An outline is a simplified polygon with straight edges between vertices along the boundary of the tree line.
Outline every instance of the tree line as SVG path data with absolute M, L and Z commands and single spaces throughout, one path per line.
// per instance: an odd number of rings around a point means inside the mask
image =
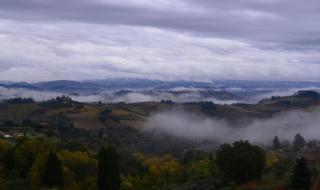
M 46 188 L 91 190 L 146 190 L 155 189 L 163 190 L 168 189 L 172 190 L 213 189 L 219 189 L 235 187 L 244 187 L 252 182 L 261 181 L 265 172 L 271 169 L 278 170 L 282 166 L 275 166 L 280 162 L 276 154 L 267 152 L 258 146 L 246 141 L 238 141 L 231 144 L 222 144 L 217 151 L 202 155 L 198 152 L 188 153 L 182 158 L 176 158 L 170 155 L 155 156 L 135 153 L 124 155 L 118 147 L 110 145 L 103 146 L 96 154 L 89 149 L 76 149 L 72 147 L 68 148 L 55 141 L 58 139 L 43 138 L 23 138 L 14 144 L 0 139 L 0 189 L 42 189 Z M 299 157 L 293 167 L 287 182 L 285 185 L 286 189 L 301 190 L 306 190 L 310 188 L 311 184 L 312 173 L 305 158 Z M 291 167 L 282 169 L 288 172 Z M 279 176 L 284 175 L 279 172 Z

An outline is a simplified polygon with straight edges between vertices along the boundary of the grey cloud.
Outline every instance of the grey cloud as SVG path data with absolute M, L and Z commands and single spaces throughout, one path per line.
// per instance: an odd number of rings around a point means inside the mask
M 205 0 L 195 1 L 188 0 L 178 1 L 177 6 L 170 8 L 171 0 L 167 8 L 161 10 L 161 3 L 157 6 L 149 6 L 147 1 L 136 0 L 134 1 L 91 1 L 83 0 L 79 1 L 69 0 L 68 1 L 56 0 L 39 1 L 35 0 L 26 1 L 18 0 L 4 0 L 0 2 L 0 15 L 5 18 L 26 20 L 33 21 L 60 21 L 93 23 L 106 24 L 148 26 L 163 28 L 176 29 L 181 31 L 190 32 L 196 35 L 202 35 L 251 40 L 281 44 L 281 42 L 290 47 L 299 46 L 320 45 L 316 43 L 319 36 L 320 29 L 317 22 L 320 16 L 318 9 L 320 3 L 314 0 L 309 0 L 302 2 L 298 0 L 288 1 L 289 0 L 271 1 L 252 1 L 248 0 L 234 1 Z M 141 2 L 138 5 L 133 2 Z
M 228 0 L 224 1 L 216 0 L 156 0 L 152 1 L 142 0 L 48 0 L 44 1 L 34 0 L 1 0 L 0 5 L 0 53 L 1 67 L 0 80 L 29 80 L 84 79 L 115 77 L 140 77 L 164 79 L 189 79 L 201 80 L 224 79 L 273 80 L 319 80 L 319 57 L 319 38 L 320 28 L 318 22 L 320 17 L 318 9 L 320 3 L 314 0 L 301 1 L 297 0 Z

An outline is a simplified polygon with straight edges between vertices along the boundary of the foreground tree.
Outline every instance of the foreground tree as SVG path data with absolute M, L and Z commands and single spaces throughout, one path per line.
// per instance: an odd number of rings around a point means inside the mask
M 310 189 L 311 181 L 311 174 L 309 170 L 307 162 L 305 159 L 306 158 L 300 157 L 302 158 L 297 159 L 297 162 L 295 168 L 294 166 L 294 171 L 291 177 L 291 186 L 292 190 L 308 190 Z
M 257 146 L 251 144 L 247 141 L 239 141 L 232 144 L 232 145 L 228 144 L 222 145 L 216 154 L 216 162 L 218 167 L 227 179 L 232 180 L 238 183 L 244 183 L 253 180 L 260 179 L 265 165 L 265 154 L 263 150 Z
M 272 145 L 273 149 L 277 150 L 281 149 L 281 146 L 280 141 L 278 137 L 279 136 L 275 136 L 273 140 L 273 147 Z
M 3 168 L 0 164 L 0 190 L 4 189 L 5 178 Z
M 297 150 L 301 150 L 306 144 L 306 142 L 302 135 L 300 134 L 296 134 L 294 140 L 293 144 L 295 149 Z
M 113 147 L 109 146 L 107 149 L 103 148 L 99 153 L 98 158 L 99 163 L 98 168 L 97 184 L 98 190 L 118 190 L 120 186 L 120 177 L 119 164 L 118 155 L 116 151 Z
M 48 187 L 51 188 L 56 188 L 54 187 L 62 188 L 63 186 L 63 177 L 62 162 L 58 159 L 57 154 L 51 151 L 50 152 L 47 157 L 47 160 L 44 173 L 43 176 L 43 184 Z

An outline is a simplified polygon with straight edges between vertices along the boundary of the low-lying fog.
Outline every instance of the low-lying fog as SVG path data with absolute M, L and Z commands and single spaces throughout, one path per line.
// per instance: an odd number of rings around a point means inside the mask
M 29 90 L 18 88 L 13 88 L 7 89 L 9 88 L 0 87 L 0 100 L 4 100 L 6 99 L 22 97 L 23 98 L 32 98 L 36 101 L 43 101 L 54 98 L 64 95 L 63 93 L 53 92 L 37 91 L 33 90 Z M 99 95 L 70 95 L 71 98 L 76 101 L 83 102 L 97 102 L 101 100 L 101 96 Z
M 292 141 L 296 133 L 300 133 L 307 139 L 320 139 L 320 108 L 311 112 L 299 111 L 292 111 L 284 113 L 280 113 L 271 118 L 265 119 L 256 119 L 244 126 L 232 126 L 224 120 L 219 120 L 211 118 L 204 118 L 187 112 L 182 110 L 173 110 L 162 112 L 152 115 L 148 121 L 145 124 L 144 130 L 163 133 L 192 140 L 212 140 L 219 143 L 233 142 L 233 141 L 245 139 L 260 144 L 270 144 L 275 135 L 276 135 L 282 140 Z
M 238 100 L 219 100 L 213 97 L 202 97 L 201 94 L 196 91 L 190 91 L 190 93 L 187 93 L 176 95 L 166 92 L 159 92 L 155 91 L 151 94 L 148 94 L 142 91 L 129 92 L 124 94 L 118 95 L 113 92 L 102 92 L 98 94 L 88 94 L 84 95 L 66 94 L 55 92 L 47 92 L 41 91 L 29 90 L 18 88 L 14 88 L 8 89 L 0 86 L 0 100 L 20 97 L 25 98 L 32 98 L 36 101 L 42 101 L 54 98 L 58 96 L 64 95 L 68 95 L 74 100 L 81 102 L 96 102 L 100 101 L 106 103 L 110 103 L 123 102 L 127 103 L 146 102 L 150 102 L 154 101 L 158 102 L 162 100 L 171 100 L 178 103 L 198 101 L 211 101 L 218 104 L 227 104 L 238 103 Z
M 198 91 L 202 89 L 188 89 L 190 91 L 183 93 L 174 93 L 179 91 L 176 89 L 170 93 L 165 91 L 131 91 L 124 93 L 120 93 L 118 94 L 114 92 L 108 91 L 101 92 L 97 94 L 65 94 L 57 92 L 49 92 L 32 90 L 17 88 L 10 88 L 0 87 L 0 100 L 20 97 L 27 98 L 32 98 L 36 101 L 42 101 L 57 97 L 57 96 L 66 95 L 70 96 L 73 99 L 80 102 L 96 102 L 100 101 L 104 103 L 110 103 L 123 102 L 127 103 L 146 102 L 166 100 L 171 100 L 178 103 L 189 102 L 210 101 L 219 104 L 247 103 L 255 103 L 264 98 L 268 98 L 274 95 L 278 95 L 285 96 L 294 94 L 298 89 L 283 90 L 279 91 L 258 92 L 253 92 L 249 95 L 244 94 L 235 96 L 236 97 L 242 97 L 239 99 L 235 98 L 231 98 L 222 100 L 212 96 L 206 97 L 202 96 Z M 187 89 L 182 89 L 182 91 L 186 91 Z M 233 93 L 239 93 L 238 91 Z
M 308 139 L 320 139 L 320 110 L 316 110 L 312 112 L 294 111 L 278 114 L 271 118 L 267 119 L 257 119 L 244 126 L 231 126 L 227 121 L 209 118 L 205 118 L 180 110 L 170 110 L 152 115 L 145 125 L 145 130 L 153 130 L 175 136 L 189 139 L 212 140 L 217 141 L 222 143 L 226 142 L 230 142 L 241 139 L 247 139 L 253 142 L 262 143 L 270 143 L 274 136 L 278 135 L 281 140 L 287 140 L 291 141 L 296 133 L 300 133 Z M 156 95 L 149 95 L 136 92 L 131 92 L 117 96 L 112 93 L 104 93 L 92 95 L 69 95 L 75 100 L 81 102 L 125 102 L 130 103 L 137 102 L 160 101 L 163 99 L 177 102 L 198 101 L 213 101 L 214 103 L 225 104 L 237 103 L 239 100 L 228 100 L 224 101 L 213 98 L 204 98 L 195 93 L 185 94 L 178 96 L 163 92 Z M 19 97 L 32 98 L 37 101 L 41 101 L 57 97 L 63 95 L 62 93 L 48 92 L 20 89 L 8 89 L 0 86 L 0 100 Z M 272 95 L 290 95 L 294 93 L 294 90 L 287 90 L 289 91 L 273 92 L 265 94 L 260 94 L 256 96 L 257 101 L 263 98 L 269 97 Z

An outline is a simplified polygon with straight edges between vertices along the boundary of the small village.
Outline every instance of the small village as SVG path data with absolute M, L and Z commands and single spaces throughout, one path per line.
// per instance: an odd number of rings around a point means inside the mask
M 29 136 L 32 134 L 30 132 L 31 128 L 25 127 L 0 127 L 0 137 L 9 139 L 12 138 L 17 138 Z

